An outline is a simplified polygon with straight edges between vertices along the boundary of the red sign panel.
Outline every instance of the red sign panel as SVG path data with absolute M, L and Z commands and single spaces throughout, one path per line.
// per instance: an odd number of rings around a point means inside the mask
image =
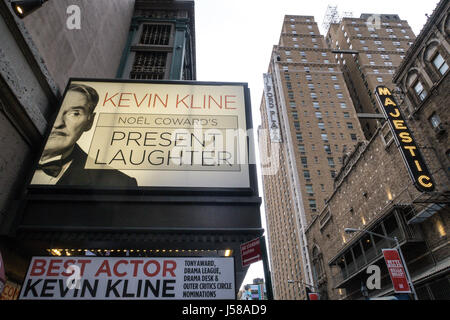
M 310 300 L 319 300 L 319 296 L 318 293 L 308 293 L 309 299 Z
M 240 247 L 241 251 L 241 256 L 242 266 L 245 267 L 249 266 L 250 264 L 258 261 L 262 259 L 260 240 L 261 239 L 257 238 L 241 245 Z
M 406 273 L 399 255 L 398 251 L 395 249 L 382 249 L 383 253 L 386 264 L 393 284 L 394 290 L 397 293 L 409 293 L 411 292 Z

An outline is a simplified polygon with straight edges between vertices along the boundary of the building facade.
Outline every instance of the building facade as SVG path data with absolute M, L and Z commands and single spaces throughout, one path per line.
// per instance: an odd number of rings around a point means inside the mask
M 391 88 L 398 87 L 397 103 L 414 140 L 434 180 L 435 188 L 432 192 L 421 192 L 416 186 L 400 153 L 388 123 L 384 122 L 377 127 L 370 140 L 361 142 L 345 160 L 344 165 L 334 181 L 334 189 L 326 206 L 307 228 L 307 235 L 313 267 L 316 271 L 318 284 L 326 287 L 330 299 L 370 299 L 395 295 L 381 249 L 395 247 L 395 242 L 375 235 L 398 238 L 418 299 L 429 300 L 450 299 L 449 265 L 450 249 L 448 238 L 449 226 L 449 185 L 448 138 L 446 126 L 448 122 L 448 69 L 449 59 L 447 42 L 449 9 L 448 1 L 441 1 L 412 45 L 393 75 Z M 381 288 L 367 289 L 368 270 L 369 265 L 377 265 L 381 271 Z M 345 233 L 346 228 L 362 229 L 357 233 Z
M 305 236 L 305 228 L 310 222 L 323 208 L 332 189 L 332 182 L 341 166 L 345 154 L 352 150 L 357 141 L 363 139 L 363 134 L 340 67 L 320 32 L 312 16 L 285 16 L 279 43 L 274 47 L 268 71 L 269 87 L 265 87 L 265 99 L 273 95 L 276 112 L 267 109 L 270 100 L 263 99 L 261 106 L 262 125 L 259 131 L 261 158 L 263 169 L 263 183 L 268 234 L 272 271 L 272 280 L 275 299 L 306 299 L 306 286 L 312 286 L 315 280 L 308 251 L 309 245 Z M 270 137 L 269 131 L 273 130 L 274 112 L 278 115 L 280 138 Z M 271 166 L 270 170 L 264 171 L 264 165 Z M 269 92 L 269 88 L 273 88 L 273 93 Z
M 196 80 L 194 1 L 121 0 L 75 1 L 81 15 L 80 29 L 67 27 L 66 20 L 74 17 L 66 12 L 73 1 L 48 1 L 40 8 L 22 20 L 18 19 L 12 11 L 9 0 L 1 0 L 0 4 L 1 20 L 1 114 L 2 145 L 1 167 L 2 173 L 0 180 L 2 190 L 0 201 L 0 250 L 5 263 L 8 293 L 21 286 L 32 256 L 82 256 L 86 255 L 107 256 L 174 257 L 178 256 L 213 257 L 234 256 L 235 284 L 239 288 L 248 268 L 242 268 L 239 252 L 240 244 L 260 236 L 262 232 L 259 215 L 261 200 L 257 195 L 257 188 L 248 188 L 244 196 L 228 191 L 226 195 L 216 190 L 214 195 L 184 190 L 136 192 L 129 197 L 128 189 L 121 193 L 64 190 L 58 193 L 27 189 L 27 184 L 38 161 L 44 140 L 49 132 L 64 90 L 70 77 L 84 78 L 140 80 Z M 254 228 L 237 228 L 241 218 Z M 132 206 L 140 206 L 143 213 L 140 217 L 130 217 L 138 211 Z M 253 164 L 251 170 L 249 179 L 256 179 L 256 169 Z M 46 215 L 52 210 L 65 214 Z M 252 186 L 257 186 L 256 180 L 251 180 Z M 72 214 L 63 208 L 71 209 Z
M 395 70 L 400 64 L 410 46 L 414 40 L 415 36 L 407 21 L 403 20 L 396 14 L 361 14 L 360 18 L 342 18 L 340 23 L 331 23 L 326 38 L 328 46 L 334 50 L 335 57 L 343 69 L 346 82 L 363 129 L 366 138 L 370 139 L 379 124 L 381 114 L 376 102 L 373 92 L 377 85 L 383 84 L 391 88 L 393 84 L 392 79 Z

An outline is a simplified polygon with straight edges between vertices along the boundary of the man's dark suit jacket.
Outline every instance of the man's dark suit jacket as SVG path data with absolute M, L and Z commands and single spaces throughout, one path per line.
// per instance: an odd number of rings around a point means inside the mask
M 128 176 L 120 171 L 113 169 L 85 169 L 84 167 L 87 159 L 87 155 L 76 143 L 71 156 L 73 160 L 69 167 L 55 185 L 86 186 L 97 186 L 120 187 L 136 187 L 137 183 L 136 179 Z

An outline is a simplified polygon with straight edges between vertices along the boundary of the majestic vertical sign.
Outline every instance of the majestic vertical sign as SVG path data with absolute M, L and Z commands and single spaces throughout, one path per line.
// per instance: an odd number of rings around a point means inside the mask
M 376 91 L 376 97 L 388 122 L 397 145 L 413 182 L 417 189 L 422 192 L 429 192 L 435 189 L 434 183 L 423 158 L 409 130 L 397 104 L 393 96 L 387 87 L 383 86 L 377 86 Z
M 144 300 L 197 299 L 235 299 L 235 283 L 234 258 L 201 258 L 197 257 L 169 258 L 117 257 L 113 258 L 97 257 L 33 257 L 20 293 L 20 299 L 27 300 L 46 300 L 50 299 L 69 300 L 117 300 L 128 299 Z
M 264 82 L 264 93 L 266 109 L 268 123 L 270 135 L 271 142 L 281 142 L 280 126 L 277 107 L 275 97 L 273 83 L 271 74 L 263 74 Z
M 162 82 L 72 80 L 67 87 L 62 103 L 30 185 L 88 186 L 97 187 L 183 187 L 250 188 L 247 127 L 250 120 L 247 112 L 248 89 L 245 84 Z
M 406 273 L 399 255 L 398 251 L 395 249 L 383 249 L 383 254 L 393 285 L 395 293 L 410 293 L 411 291 L 406 274 Z

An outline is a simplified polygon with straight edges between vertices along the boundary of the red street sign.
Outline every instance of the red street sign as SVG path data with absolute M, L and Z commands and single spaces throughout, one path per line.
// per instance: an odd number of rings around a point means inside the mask
M 397 293 L 412 293 L 406 275 L 406 273 L 399 255 L 397 249 L 382 249 L 383 254 L 387 267 L 389 271 L 390 277 L 393 284 L 394 290 Z
M 261 249 L 260 244 L 260 239 L 258 238 L 240 245 L 241 253 L 241 255 L 242 267 L 246 267 L 250 265 L 250 264 L 258 261 L 262 259 Z
M 308 293 L 309 299 L 310 300 L 319 300 L 319 296 L 318 293 Z

